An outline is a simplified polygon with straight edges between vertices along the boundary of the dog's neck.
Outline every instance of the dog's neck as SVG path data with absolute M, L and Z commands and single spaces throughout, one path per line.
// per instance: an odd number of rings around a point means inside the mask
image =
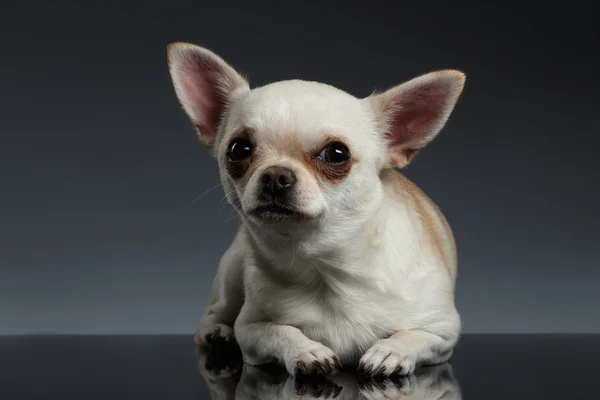
M 257 225 L 243 218 L 244 224 L 249 234 L 252 253 L 259 265 L 276 275 L 284 275 L 290 280 L 305 280 L 317 279 L 321 275 L 334 275 L 341 279 L 353 276 L 357 278 L 365 273 L 364 264 L 373 265 L 372 258 L 378 254 L 382 235 L 386 225 L 385 210 L 382 210 L 383 201 L 379 200 L 363 211 L 335 218 L 325 218 L 316 225 L 282 231 L 277 231 Z

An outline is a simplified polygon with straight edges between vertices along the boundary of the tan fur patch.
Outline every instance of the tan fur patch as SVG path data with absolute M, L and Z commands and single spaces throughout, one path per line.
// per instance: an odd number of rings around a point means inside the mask
M 434 252 L 436 252 L 444 263 L 449 269 L 450 274 L 453 275 L 452 269 L 451 265 L 456 265 L 456 251 L 453 236 L 447 221 L 435 203 L 416 185 L 397 171 L 393 170 L 389 170 L 384 172 L 392 183 L 394 191 L 401 197 L 408 197 L 409 202 L 420 218 L 424 233 Z
M 200 125 L 195 125 L 196 132 L 197 136 L 198 137 L 201 144 L 208 149 L 212 149 L 213 145 L 214 145 L 214 138 L 209 136 L 202 133 L 203 131 L 202 127 L 198 126 Z

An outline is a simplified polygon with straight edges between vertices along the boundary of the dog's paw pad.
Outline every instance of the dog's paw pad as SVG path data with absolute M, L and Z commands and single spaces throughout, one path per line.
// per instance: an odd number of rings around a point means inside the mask
M 402 344 L 390 339 L 384 339 L 379 341 L 368 350 L 360 360 L 359 365 L 359 372 L 372 376 L 409 375 L 414 372 L 416 364 L 416 360 L 408 351 L 403 348 Z

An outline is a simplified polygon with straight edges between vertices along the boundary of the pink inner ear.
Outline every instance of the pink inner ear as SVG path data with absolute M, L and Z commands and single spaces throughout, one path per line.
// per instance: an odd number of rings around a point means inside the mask
M 194 120 L 197 128 L 202 132 L 208 132 L 215 122 L 213 117 L 210 117 L 215 114 L 215 109 L 211 96 L 207 92 L 209 89 L 207 84 L 196 81 L 193 77 L 188 76 L 183 78 L 181 83 L 183 89 L 188 95 L 186 102 L 188 107 L 194 109 L 194 115 L 197 116 Z
M 195 53 L 182 63 L 178 72 L 183 105 L 190 115 L 200 134 L 210 141 L 214 135 L 221 118 L 226 102 L 226 97 L 223 86 L 226 82 L 225 70 L 216 62 L 200 54 Z
M 387 135 L 393 150 L 404 152 L 404 150 L 413 151 L 422 147 L 433 138 L 446 118 L 451 98 L 451 85 L 447 83 L 436 81 L 410 84 L 406 88 L 400 87 L 398 91 L 394 92 L 385 103 L 384 113 L 388 116 L 389 129 Z

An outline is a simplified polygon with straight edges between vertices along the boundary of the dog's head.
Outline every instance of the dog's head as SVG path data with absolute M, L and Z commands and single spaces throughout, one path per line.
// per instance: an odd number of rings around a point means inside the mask
M 178 99 L 195 126 L 201 142 L 211 150 L 220 165 L 221 177 L 228 199 L 250 223 L 278 228 L 323 222 L 342 223 L 351 217 L 373 209 L 382 195 L 381 174 L 382 169 L 406 166 L 418 151 L 434 139 L 445 123 L 462 90 L 465 78 L 463 73 L 451 70 L 441 71 L 424 75 L 380 93 L 361 99 L 328 85 L 296 80 L 279 82 L 252 89 L 246 80 L 219 56 L 208 50 L 191 44 L 178 43 L 168 46 L 170 71 Z

